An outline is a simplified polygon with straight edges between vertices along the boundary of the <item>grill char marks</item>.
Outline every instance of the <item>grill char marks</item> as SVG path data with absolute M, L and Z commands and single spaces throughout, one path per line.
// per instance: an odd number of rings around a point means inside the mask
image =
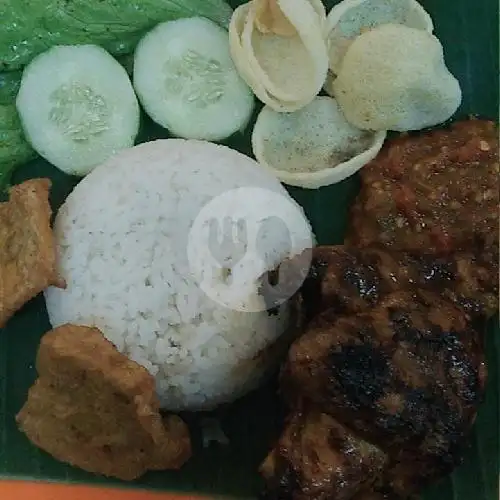
M 395 291 L 420 289 L 432 291 L 456 305 L 472 317 L 493 315 L 498 307 L 498 259 L 482 258 L 468 252 L 461 252 L 451 256 L 423 254 L 390 250 L 381 246 L 356 249 L 344 246 L 325 246 L 314 249 L 312 265 L 302 291 L 305 305 L 311 318 L 325 309 L 333 309 L 339 314 L 346 314 L 362 312 L 377 305 L 386 295 Z
M 449 472 L 460 462 L 465 440 L 476 414 L 477 407 L 482 397 L 486 375 L 480 335 L 470 327 L 466 315 L 448 302 L 429 292 L 396 292 L 389 295 L 374 308 L 358 315 L 339 317 L 330 309 L 319 315 L 311 324 L 307 333 L 292 346 L 281 376 L 283 394 L 293 411 L 305 414 L 300 421 L 308 420 L 308 434 L 320 436 L 323 430 L 316 417 L 307 418 L 314 412 L 327 415 L 363 443 L 373 446 L 387 457 L 382 470 L 374 479 L 380 490 L 404 498 L 418 491 L 424 483 Z M 283 441 L 291 431 L 288 427 L 277 446 L 269 456 L 264 469 L 275 489 L 283 481 L 292 492 L 285 498 L 302 499 L 324 497 L 308 496 L 311 488 L 320 480 L 317 475 L 304 475 L 305 464 L 303 444 L 306 437 L 304 427 L 290 424 L 294 429 L 294 439 L 284 448 Z M 309 467 L 321 467 L 314 457 L 322 447 L 330 447 L 329 456 L 342 450 L 331 442 L 316 443 Z M 290 471 L 302 478 L 292 486 Z M 330 498 L 345 498 L 339 493 L 333 495 L 330 484 Z M 287 473 L 277 465 L 285 460 Z M 343 475 L 337 470 L 339 482 Z
M 316 319 L 308 332 L 292 346 L 282 376 L 285 391 L 293 405 L 297 396 L 310 400 L 323 411 L 340 419 L 362 436 L 386 448 L 395 450 L 404 445 L 415 446 L 436 428 L 443 427 L 443 438 L 448 442 L 453 434 L 463 435 L 469 426 L 481 397 L 484 380 L 480 373 L 484 364 L 484 359 L 480 337 L 469 325 L 464 314 L 435 295 L 423 293 L 396 292 L 390 295 L 375 308 L 357 316 L 341 317 L 332 323 L 331 311 Z

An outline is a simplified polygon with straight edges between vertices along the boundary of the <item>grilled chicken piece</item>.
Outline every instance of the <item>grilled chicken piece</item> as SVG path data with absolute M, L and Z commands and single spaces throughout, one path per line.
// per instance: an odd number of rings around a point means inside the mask
M 302 289 L 305 307 L 310 317 L 324 310 L 332 308 L 340 314 L 359 313 L 377 305 L 387 294 L 400 290 L 408 290 L 419 288 L 434 291 L 466 312 L 469 316 L 492 316 L 498 309 L 499 261 L 468 253 L 459 253 L 455 255 L 443 256 L 396 251 L 380 246 L 376 246 L 359 249 L 342 246 L 323 246 L 313 250 L 312 267 Z
M 338 318 L 335 312 L 327 311 L 315 320 L 308 331 L 291 348 L 282 375 L 284 392 L 294 396 L 301 394 L 327 413 L 346 423 L 355 431 L 377 443 L 397 449 L 406 443 L 418 444 L 430 432 L 442 432 L 444 441 L 454 438 L 452 430 L 458 431 L 469 427 L 481 398 L 485 381 L 484 355 L 482 347 L 482 336 L 470 327 L 464 314 L 434 294 L 422 292 L 397 292 L 390 295 L 372 310 L 358 315 Z
M 465 315 L 448 302 L 431 293 L 419 291 L 392 293 L 371 310 L 354 316 L 340 317 L 331 309 L 314 320 L 309 331 L 293 345 L 282 373 L 282 390 L 291 407 L 301 407 L 304 399 L 321 411 L 332 416 L 361 438 L 383 450 L 392 459 L 383 478 L 386 489 L 402 496 L 418 491 L 425 482 L 448 473 L 460 462 L 464 445 L 483 394 L 486 377 L 481 335 L 470 327 Z
M 296 410 L 290 414 L 281 437 L 260 468 L 260 472 L 266 481 L 266 488 L 261 495 L 261 500 L 393 500 L 417 500 L 416 496 L 407 494 L 409 489 L 415 490 L 419 488 L 400 481 L 405 478 L 415 479 L 412 460 L 404 464 L 394 464 L 380 448 L 362 439 L 332 417 L 311 407 Z M 394 478 L 391 467 L 401 477 Z M 400 495 L 396 490 L 405 492 Z
M 361 191 L 353 207 L 350 231 L 346 242 L 354 246 L 367 246 L 377 243 L 388 245 L 395 249 L 435 253 L 449 253 L 463 249 L 468 250 L 473 246 L 478 252 L 491 248 L 498 252 L 499 230 L 499 195 L 498 186 L 499 164 L 499 131 L 495 123 L 483 120 L 469 120 L 455 123 L 449 128 L 420 134 L 402 135 L 388 142 L 377 157 L 360 171 L 362 184 Z
M 366 488 L 375 482 L 382 472 L 388 461 L 387 455 L 378 448 L 358 437 L 332 417 L 313 409 L 304 411 L 298 411 L 290 416 L 278 444 L 269 455 L 261 467 L 261 473 L 267 481 L 267 489 L 264 496 L 275 499 L 304 500 L 324 500 L 328 499 L 349 500 L 358 490 Z

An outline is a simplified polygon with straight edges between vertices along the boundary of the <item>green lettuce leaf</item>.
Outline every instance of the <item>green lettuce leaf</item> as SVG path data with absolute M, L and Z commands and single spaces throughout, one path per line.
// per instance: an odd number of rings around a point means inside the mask
M 19 117 L 15 105 L 0 105 L 0 193 L 9 182 L 11 174 L 16 167 L 36 157 L 36 154 L 24 137 Z
M 13 71 L 9 72 L 0 72 L 0 105 L 5 105 L 13 103 L 18 92 L 22 75 L 22 71 Z
M 20 69 L 36 56 L 54 45 L 65 44 L 82 44 L 89 43 L 99 45 L 115 55 L 130 53 L 144 33 L 160 22 L 186 17 L 199 16 L 208 18 L 222 26 L 227 27 L 233 10 L 224 0 L 22 0 L 1 0 L 0 8 L 0 71 Z

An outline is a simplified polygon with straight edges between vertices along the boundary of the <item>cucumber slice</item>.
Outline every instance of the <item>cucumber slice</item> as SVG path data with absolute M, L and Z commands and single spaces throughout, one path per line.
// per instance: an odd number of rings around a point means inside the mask
M 27 139 L 41 156 L 67 174 L 83 176 L 118 151 L 132 146 L 139 129 L 140 114 L 139 105 L 129 78 L 124 68 L 105 50 L 93 45 L 57 46 L 34 59 L 24 71 L 16 104 Z
M 254 103 L 253 93 L 237 72 L 230 53 L 228 32 L 211 21 L 200 17 L 193 17 L 160 24 L 143 38 L 136 49 L 133 80 L 136 91 L 145 110 L 153 120 L 170 131 L 173 135 L 184 138 L 219 141 L 246 127 L 252 114 Z

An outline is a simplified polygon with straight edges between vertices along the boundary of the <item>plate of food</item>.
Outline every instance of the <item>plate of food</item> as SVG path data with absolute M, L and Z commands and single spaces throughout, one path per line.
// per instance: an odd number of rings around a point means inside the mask
M 486 0 L 471 8 L 465 0 L 450 5 L 443 0 L 262 0 L 32 1 L 29 6 L 10 0 L 0 10 L 0 453 L 0 494 L 7 498 L 117 498 L 139 500 L 180 497 L 257 498 L 272 500 L 493 500 L 499 496 L 500 446 L 499 395 L 500 391 L 499 258 L 498 3 Z

